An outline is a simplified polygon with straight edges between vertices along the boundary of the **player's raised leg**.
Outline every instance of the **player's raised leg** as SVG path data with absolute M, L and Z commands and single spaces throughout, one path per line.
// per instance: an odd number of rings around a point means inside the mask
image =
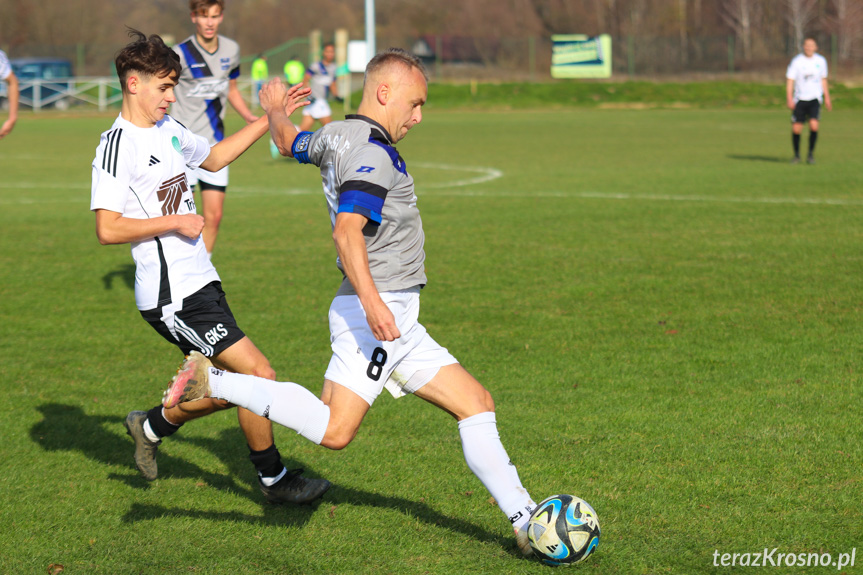
M 197 363 L 186 362 L 163 396 L 163 406 L 170 407 L 208 397 L 217 398 L 247 409 L 254 413 L 293 430 L 316 444 L 322 443 L 330 417 L 329 407 L 304 387 L 291 382 L 276 382 L 259 377 L 228 372 L 211 366 L 204 370 L 204 384 L 187 385 L 188 381 L 194 379 L 197 383 L 200 371 Z
M 259 479 L 259 487 L 270 503 L 308 503 L 322 496 L 330 486 L 330 482 L 323 479 L 310 479 L 302 476 L 303 469 L 287 470 L 282 462 L 280 454 L 274 443 L 271 421 L 244 408 L 238 406 L 237 411 L 240 426 L 246 438 L 250 452 L 250 459 L 256 469 Z M 267 359 L 247 336 L 213 358 L 214 365 L 232 372 L 248 374 L 269 380 L 275 380 L 275 373 Z M 179 404 L 177 409 L 182 409 L 184 405 L 195 405 L 191 404 Z

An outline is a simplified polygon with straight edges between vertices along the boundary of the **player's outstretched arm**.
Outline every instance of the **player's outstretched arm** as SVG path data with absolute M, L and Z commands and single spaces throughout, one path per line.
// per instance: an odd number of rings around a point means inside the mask
M 102 245 L 131 243 L 144 240 L 168 233 L 176 232 L 190 239 L 195 239 L 200 235 L 204 225 L 204 218 L 196 214 L 171 215 L 145 219 L 136 219 L 123 217 L 121 213 L 98 208 L 95 212 L 96 218 L 96 233 L 99 240 Z
M 226 138 L 212 147 L 209 156 L 199 167 L 209 171 L 218 171 L 233 162 L 267 132 L 269 126 L 267 117 L 263 116 L 252 123 L 245 126 L 240 130 Z
M 237 79 L 229 80 L 228 101 L 232 106 L 244 120 L 247 124 L 252 123 L 259 118 L 253 114 L 246 104 L 239 89 Z
M 310 92 L 309 88 L 299 84 L 287 88 L 280 78 L 275 78 L 263 86 L 260 95 L 260 101 L 262 108 L 266 111 L 270 124 L 270 132 L 274 142 L 282 155 L 292 157 L 291 147 L 299 132 L 295 126 L 290 120 L 290 115 L 296 110 L 309 104 L 307 97 Z
M 337 252 L 346 276 L 351 283 L 359 298 L 365 312 L 367 321 L 375 338 L 381 341 L 394 341 L 401 335 L 392 313 L 380 297 L 371 274 L 368 259 L 368 254 L 362 230 L 368 221 L 366 217 L 355 213 L 342 212 L 337 215 L 333 233 L 333 237 Z

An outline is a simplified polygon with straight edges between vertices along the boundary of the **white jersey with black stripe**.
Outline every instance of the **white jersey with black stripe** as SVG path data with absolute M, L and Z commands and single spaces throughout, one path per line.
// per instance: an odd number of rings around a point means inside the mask
M 137 127 L 119 116 L 110 129 L 102 134 L 92 166 L 91 210 L 103 209 L 122 214 L 125 218 L 144 219 L 168 215 L 196 213 L 193 191 L 187 183 L 186 168 L 196 168 L 209 156 L 210 146 L 206 139 L 192 133 L 171 117 L 167 115 L 152 128 Z M 177 303 L 219 277 L 208 257 L 201 236 L 193 240 L 175 232 L 131 243 L 131 252 L 136 265 L 135 294 L 138 310 L 150 310 L 173 302 Z

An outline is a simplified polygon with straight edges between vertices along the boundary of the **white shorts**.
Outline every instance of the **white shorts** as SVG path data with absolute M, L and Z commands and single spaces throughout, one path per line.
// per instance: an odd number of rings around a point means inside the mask
M 227 187 L 229 179 L 229 166 L 227 166 L 216 172 L 212 172 L 199 168 L 192 170 L 187 170 L 186 174 L 189 185 L 192 189 L 200 181 L 216 186 Z
M 416 391 L 431 380 L 440 368 L 458 362 L 448 351 L 431 338 L 424 327 L 418 323 L 420 288 L 410 290 L 380 293 L 382 298 L 394 315 L 401 337 L 394 342 L 381 342 L 374 337 L 366 319 L 365 313 L 356 295 L 337 296 L 330 305 L 329 318 L 333 355 L 326 371 L 325 378 L 341 385 L 356 393 L 371 405 L 385 387 L 396 398 Z
M 302 112 L 303 116 L 310 116 L 316 120 L 332 116 L 332 112 L 328 102 L 324 99 L 317 99 L 307 106 L 303 107 Z

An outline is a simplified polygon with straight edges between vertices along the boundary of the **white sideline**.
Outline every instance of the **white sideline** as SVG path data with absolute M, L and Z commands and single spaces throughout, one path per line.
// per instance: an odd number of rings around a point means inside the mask
M 414 167 L 452 172 L 469 172 L 476 176 L 439 183 L 418 186 L 419 193 L 423 194 L 425 190 L 434 190 L 430 195 L 451 195 L 485 197 L 581 198 L 585 199 L 678 202 L 732 203 L 810 205 L 863 206 L 863 199 L 756 197 L 729 197 L 694 195 L 645 195 L 622 193 L 577 190 L 561 191 L 546 190 L 537 192 L 509 191 L 499 189 L 471 191 L 463 190 L 447 191 L 451 188 L 460 188 L 485 183 L 501 178 L 505 174 L 500 170 L 490 167 L 418 162 L 413 162 Z M 230 192 L 241 197 L 250 197 L 264 195 L 274 195 L 293 196 L 319 194 L 321 189 L 276 188 L 253 186 L 231 186 Z M 64 189 L 85 190 L 90 188 L 90 183 L 24 182 L 0 182 L 0 189 Z M 53 203 L 86 203 L 90 197 L 54 198 L 0 197 L 0 205 L 23 205 Z

